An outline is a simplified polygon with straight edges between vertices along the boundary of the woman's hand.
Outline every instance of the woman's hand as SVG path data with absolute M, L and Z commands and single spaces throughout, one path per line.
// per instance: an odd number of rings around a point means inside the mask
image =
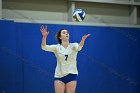
M 81 38 L 84 39 L 85 41 L 85 39 L 91 35 L 92 34 L 89 34 L 85 35 Z
M 87 37 L 88 37 L 92 34 L 88 34 L 83 36 L 79 45 L 79 50 L 81 46 L 82 48 L 84 45 L 84 43 Z
M 49 32 L 48 30 L 47 32 L 47 26 L 44 27 L 43 24 L 40 28 L 40 30 L 42 34 L 43 37 L 44 35 L 44 37 L 48 36 Z

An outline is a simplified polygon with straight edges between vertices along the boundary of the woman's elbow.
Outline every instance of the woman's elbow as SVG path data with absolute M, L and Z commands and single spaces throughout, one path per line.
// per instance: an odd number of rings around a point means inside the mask
M 44 50 L 45 50 L 45 46 L 41 45 L 41 49 Z

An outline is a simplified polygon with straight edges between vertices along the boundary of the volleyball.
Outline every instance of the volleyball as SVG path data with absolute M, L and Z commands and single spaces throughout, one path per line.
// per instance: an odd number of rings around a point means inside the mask
M 82 9 L 75 9 L 75 11 L 73 13 L 73 19 L 76 21 L 80 22 L 84 20 L 85 16 L 85 11 Z

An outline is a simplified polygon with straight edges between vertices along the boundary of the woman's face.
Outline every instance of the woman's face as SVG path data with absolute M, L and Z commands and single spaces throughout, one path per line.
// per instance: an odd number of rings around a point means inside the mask
M 67 30 L 63 30 L 61 31 L 61 35 L 60 39 L 65 41 L 68 40 L 69 40 L 69 34 Z

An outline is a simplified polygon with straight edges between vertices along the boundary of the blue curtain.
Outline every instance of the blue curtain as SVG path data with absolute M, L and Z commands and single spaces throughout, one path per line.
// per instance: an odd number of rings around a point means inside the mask
M 139 93 L 140 91 L 139 87 L 140 77 L 139 75 L 140 71 L 139 67 L 140 63 L 140 57 L 139 59 L 140 53 L 140 28 L 124 28 L 114 27 L 92 26 L 81 26 L 53 24 L 47 24 L 50 33 L 47 39 L 47 44 L 57 44 L 55 37 L 56 32 L 62 28 L 68 29 L 70 36 L 70 42 L 77 42 L 79 43 L 83 35 L 90 33 L 91 35 L 86 41 L 84 46 L 82 50 L 78 54 L 78 58 L 77 58 L 79 74 L 78 78 L 77 87 L 76 93 Z M 54 93 L 53 77 L 55 69 L 56 63 L 56 59 L 53 53 L 41 50 L 41 41 L 42 37 L 39 29 L 42 24 L 26 23 L 21 23 L 10 21 L 0 21 L 0 64 L 0 92 L 2 93 L 4 91 L 7 93 Z

